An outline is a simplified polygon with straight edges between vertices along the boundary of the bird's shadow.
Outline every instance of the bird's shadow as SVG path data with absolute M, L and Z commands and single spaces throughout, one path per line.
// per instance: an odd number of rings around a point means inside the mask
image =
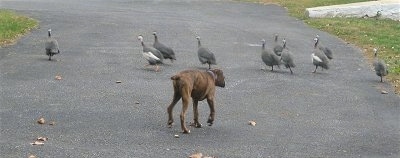
M 263 68 L 259 69 L 261 72 L 268 73 L 276 73 L 283 74 L 284 72 L 278 68 L 278 70 L 274 69 L 273 71 L 269 68 Z
M 139 69 L 141 69 L 141 70 L 149 72 L 155 72 L 155 73 L 163 71 L 162 70 L 162 69 L 160 66 L 159 69 L 156 71 L 154 67 L 148 66 L 147 67 L 145 66 Z
M 43 61 L 52 62 L 58 62 L 62 60 L 58 59 L 53 59 L 49 60 L 48 58 L 37 58 L 37 60 L 41 61 L 45 62 Z
M 173 63 L 162 63 L 161 65 L 163 66 L 170 67 L 174 65 Z
M 329 75 L 329 73 L 322 71 L 317 71 L 315 72 L 311 71 L 310 74 L 319 75 L 327 75 L 325 76 Z

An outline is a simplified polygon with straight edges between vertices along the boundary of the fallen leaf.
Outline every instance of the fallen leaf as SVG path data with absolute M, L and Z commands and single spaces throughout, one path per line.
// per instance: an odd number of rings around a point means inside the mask
M 32 145 L 44 145 L 44 142 L 42 141 L 36 141 L 32 143 L 30 144 Z
M 135 101 L 135 104 L 139 104 L 139 101 Z
M 382 89 L 381 94 L 388 94 L 388 92 L 384 90 L 383 91 Z
M 43 142 L 48 140 L 48 138 L 46 137 L 39 137 L 38 136 L 37 141 L 42 141 Z
M 57 80 L 62 80 L 62 77 L 60 75 L 56 75 L 55 78 Z
M 53 126 L 54 124 L 55 126 L 55 121 L 53 121 L 48 124 Z
M 174 135 L 175 138 L 179 138 L 181 136 L 177 135 Z
M 190 154 L 189 158 L 202 158 L 203 154 L 202 156 L 202 153 L 196 153 L 191 155 Z
M 28 156 L 28 158 L 36 158 L 36 156 L 31 154 L 31 155 Z
M 40 124 L 45 124 L 45 119 L 44 118 L 40 118 L 37 122 Z
M 252 120 L 251 122 L 250 120 L 248 124 L 252 126 L 255 126 L 256 124 L 256 122 Z
M 120 80 L 116 81 L 116 83 L 122 83 L 122 81 L 118 81 Z

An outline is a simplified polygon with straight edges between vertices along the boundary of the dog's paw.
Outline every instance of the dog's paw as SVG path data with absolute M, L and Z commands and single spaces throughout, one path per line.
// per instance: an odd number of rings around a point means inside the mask
M 190 130 L 185 130 L 181 133 L 186 134 L 190 134 Z
M 212 126 L 213 124 L 213 120 L 209 119 L 208 122 L 207 120 L 208 126 Z
M 173 124 L 173 122 L 169 122 L 167 126 L 168 128 L 172 128 Z
M 197 122 L 198 123 L 190 123 L 190 126 L 192 126 L 196 128 L 202 128 L 202 124 L 201 124 Z

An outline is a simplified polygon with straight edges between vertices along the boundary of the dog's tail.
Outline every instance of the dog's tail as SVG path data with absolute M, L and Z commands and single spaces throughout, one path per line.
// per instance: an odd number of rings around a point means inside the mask
M 177 80 L 181 77 L 179 75 L 175 75 L 171 77 L 171 80 Z

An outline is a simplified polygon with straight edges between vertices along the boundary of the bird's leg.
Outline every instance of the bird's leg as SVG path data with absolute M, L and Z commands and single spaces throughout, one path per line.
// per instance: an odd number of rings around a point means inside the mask
M 273 71 L 273 66 L 270 67 L 272 67 L 271 71 Z
M 292 75 L 293 73 L 293 72 L 290 67 L 289 65 L 289 69 L 291 73 Z
M 316 71 L 318 67 L 317 65 L 315 69 L 312 73 L 316 73 Z
M 380 76 L 381 80 L 382 83 L 383 81 L 382 76 Z
M 211 69 L 211 65 L 212 64 L 208 63 L 209 67 L 209 69 Z
M 49 59 L 47 60 L 51 61 L 51 54 L 49 54 Z

